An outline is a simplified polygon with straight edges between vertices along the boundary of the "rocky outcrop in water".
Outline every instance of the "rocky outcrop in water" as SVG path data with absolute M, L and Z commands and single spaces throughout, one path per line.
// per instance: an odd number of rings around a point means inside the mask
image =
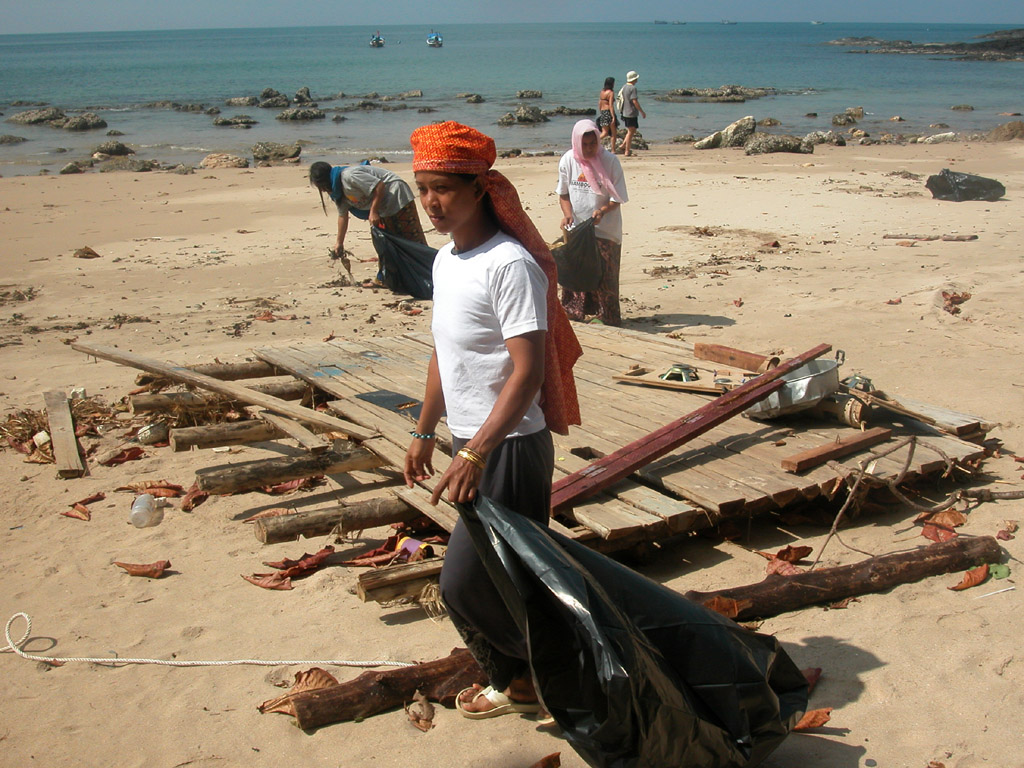
M 160 164 L 155 160 L 144 160 L 131 157 L 115 157 L 103 163 L 99 170 L 104 173 L 109 172 L 125 171 L 132 172 L 147 172 L 158 169 Z
M 1020 121 L 1013 121 L 992 129 L 985 137 L 990 141 L 1006 141 L 1024 139 L 1024 122 Z
M 802 143 L 811 147 L 821 144 L 830 144 L 836 146 L 846 146 L 846 139 L 841 135 L 833 131 L 815 131 L 807 134 L 802 140 Z
M 24 137 L 14 135 L 6 134 L 4 135 L 0 135 L 0 145 L 12 145 L 21 143 L 28 140 Z
M 472 104 L 482 103 L 486 100 L 479 94 L 471 94 L 466 98 L 466 102 Z
M 218 117 L 213 122 L 213 126 L 224 127 L 234 127 L 247 129 L 259 122 L 247 114 L 240 114 L 232 117 Z
M 665 94 L 653 97 L 658 101 L 675 102 L 739 103 L 776 95 L 780 93 L 777 89 L 769 87 L 760 87 L 750 88 L 738 85 L 724 85 L 718 88 L 683 88 L 671 90 Z
M 749 138 L 753 135 L 756 129 L 756 122 L 753 116 L 746 116 L 731 124 L 724 129 L 716 132 L 694 143 L 694 149 L 712 149 L 744 146 Z
M 315 107 L 316 103 L 312 97 L 308 86 L 304 86 L 297 91 L 293 97 L 293 101 L 296 105 L 303 106 L 311 106 Z
M 225 105 L 231 107 L 247 107 L 258 106 L 260 101 L 256 96 L 247 96 L 245 97 L 234 97 L 226 99 Z
M 107 127 L 107 123 L 103 119 L 93 112 L 86 112 L 70 116 L 66 115 L 63 110 L 55 107 L 42 108 L 18 113 L 6 119 L 9 122 L 26 125 L 48 125 L 52 127 L 73 131 L 88 130 Z
M 995 32 L 977 37 L 978 42 L 934 43 L 916 43 L 906 40 L 890 41 L 872 37 L 852 37 L 833 40 L 829 44 L 851 48 L 850 53 L 875 54 L 892 54 L 945 56 L 959 60 L 1008 61 L 1024 61 L 1024 29 L 1014 29 Z
M 100 145 L 93 150 L 93 155 L 118 156 L 126 156 L 135 154 L 135 151 L 123 143 L 118 141 L 108 141 Z
M 302 107 L 293 107 L 283 111 L 276 116 L 276 120 L 295 121 L 304 121 L 324 119 L 327 115 L 324 111 L 318 108 Z
M 258 142 L 252 146 L 251 151 L 256 162 L 265 161 L 269 162 L 286 160 L 298 158 L 301 153 L 301 146 L 297 144 L 292 145 L 288 145 L 272 142 Z
M 63 166 L 59 172 L 59 174 L 63 175 L 80 174 L 86 172 L 92 165 L 91 161 L 72 161 Z
M 597 112 L 595 108 L 570 108 L 563 105 L 552 109 L 542 110 L 542 114 L 547 117 L 558 116 L 594 116 Z
M 538 99 L 543 98 L 543 93 L 539 90 L 532 90 L 529 89 L 525 90 L 521 90 L 517 91 L 516 98 L 521 99 Z
M 258 106 L 262 108 L 286 108 L 291 104 L 286 96 L 273 88 L 266 88 L 260 93 Z

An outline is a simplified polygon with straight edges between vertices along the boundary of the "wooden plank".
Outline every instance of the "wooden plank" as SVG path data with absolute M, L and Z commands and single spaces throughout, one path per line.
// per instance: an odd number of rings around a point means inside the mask
M 892 434 L 891 429 L 876 427 L 862 432 L 858 432 L 851 435 L 793 455 L 782 459 L 781 467 L 788 472 L 800 472 L 824 463 L 830 460 L 858 452 L 866 448 L 888 440 Z
M 705 405 L 699 409 L 598 461 L 584 472 L 561 479 L 553 490 L 552 509 L 567 507 L 599 491 L 686 442 L 691 437 L 705 432 L 784 386 L 783 375 L 830 351 L 831 346 L 822 344 L 780 365 L 768 372 Z
M 424 587 L 438 580 L 443 564 L 443 558 L 434 558 L 413 563 L 400 564 L 371 569 L 360 574 L 357 579 L 356 594 L 364 602 L 374 601 L 385 602 L 404 597 L 417 597 Z
M 455 508 L 443 499 L 436 505 L 430 503 L 430 491 L 421 487 L 410 488 L 405 487 L 394 490 L 397 497 L 439 524 L 449 532 L 453 531 L 458 519 L 458 513 Z
M 310 431 L 292 419 L 282 417 L 264 410 L 255 413 L 258 418 L 282 431 L 288 436 L 296 440 L 301 447 L 314 454 L 326 452 L 331 446 L 330 442 Z
M 48 420 L 50 437 L 59 478 L 81 477 L 85 471 L 74 429 L 73 419 L 65 392 L 56 390 L 44 391 L 44 402 Z
M 347 443 L 330 451 L 314 455 L 265 459 L 199 469 L 196 473 L 196 482 L 199 489 L 212 493 L 230 493 L 257 488 L 307 477 L 373 469 L 382 465 L 383 459 L 363 446 Z
M 260 406 L 280 415 L 345 433 L 349 438 L 366 439 L 372 437 L 371 433 L 343 420 L 248 388 L 230 381 L 223 381 L 191 371 L 185 368 L 109 347 L 77 344 L 71 345 L 76 351 L 141 369 L 229 396 L 246 403 Z

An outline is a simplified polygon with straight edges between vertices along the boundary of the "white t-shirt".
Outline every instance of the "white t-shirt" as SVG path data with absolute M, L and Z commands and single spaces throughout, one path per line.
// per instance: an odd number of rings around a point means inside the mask
M 547 277 L 529 252 L 514 238 L 500 232 L 479 247 L 465 253 L 453 254 L 454 242 L 438 250 L 433 265 L 433 313 L 431 326 L 447 413 L 447 424 L 453 435 L 467 440 L 473 437 L 490 414 L 501 390 L 514 368 L 504 340 L 539 330 L 547 330 Z M 508 436 L 532 435 L 546 426 L 538 393 L 522 421 Z
M 615 187 L 623 192 L 622 199 L 613 196 L 596 194 L 586 179 L 581 164 L 577 162 L 571 149 L 564 154 L 559 163 L 559 175 L 556 193 L 560 195 L 569 195 L 574 217 L 577 222 L 581 222 L 593 216 L 593 212 L 611 200 L 620 204 L 628 201 L 622 167 L 617 157 L 602 148 L 601 157 L 609 176 L 613 180 Z M 614 210 L 608 212 L 595 227 L 597 237 L 619 243 L 622 239 L 622 223 L 621 208 L 617 206 Z

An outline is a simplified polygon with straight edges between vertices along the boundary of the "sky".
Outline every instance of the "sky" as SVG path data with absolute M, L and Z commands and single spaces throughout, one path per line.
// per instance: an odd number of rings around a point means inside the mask
M 718 22 L 725 18 L 739 22 L 778 21 L 960 23 L 1024 26 L 1024 2 L 1018 0 L 842 0 L 718 0 L 712 4 L 704 0 L 471 0 L 340 0 L 246 0 L 49 0 L 0 0 L 0 34 L 175 29 L 298 26 L 377 26 L 418 24 L 434 27 L 463 23 L 554 22 L 601 22 L 670 20 Z

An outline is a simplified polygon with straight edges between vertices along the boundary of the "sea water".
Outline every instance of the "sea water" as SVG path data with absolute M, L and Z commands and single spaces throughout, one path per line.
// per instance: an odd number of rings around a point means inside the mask
M 109 127 L 76 134 L 48 127 L 4 123 L 0 132 L 30 139 L 22 144 L 0 145 L 0 172 L 6 175 L 58 169 L 70 160 L 87 156 L 113 129 L 144 158 L 195 164 L 210 151 L 248 155 L 255 141 L 302 142 L 304 159 L 343 162 L 381 154 L 394 162 L 409 159 L 408 134 L 419 125 L 444 118 L 465 122 L 493 135 L 500 149 L 561 150 L 567 148 L 574 117 L 556 117 L 540 125 L 497 126 L 498 118 L 520 105 L 517 90 L 541 90 L 543 98 L 527 102 L 545 109 L 595 107 L 605 76 L 613 76 L 621 87 L 628 69 L 640 72 L 639 96 L 648 118 L 641 121 L 641 134 L 650 141 L 660 142 L 685 133 L 702 137 L 745 115 L 781 120 L 775 131 L 798 134 L 829 129 L 832 114 L 862 105 L 867 115 L 858 125 L 869 132 L 933 133 L 932 125 L 946 123 L 952 131 L 986 130 L 1009 119 L 998 113 L 1024 111 L 1024 62 L 957 61 L 928 55 L 858 54 L 828 41 L 863 36 L 918 42 L 968 41 L 1001 28 L 987 25 L 738 23 L 653 24 L 639 23 L 456 25 L 443 28 L 444 48 L 427 47 L 428 28 L 401 26 L 380 27 L 386 46 L 370 48 L 371 27 L 188 30 L 0 36 L 0 120 L 26 108 L 11 102 L 43 102 L 71 111 L 96 110 Z M 256 95 L 269 86 L 290 97 L 305 85 L 326 111 L 353 104 L 369 93 L 388 95 L 422 89 L 423 97 L 387 103 L 407 109 L 330 112 L 325 120 L 298 122 L 275 120 L 278 109 L 226 108 L 225 98 Z M 743 103 L 668 103 L 654 98 L 676 88 L 727 85 L 778 88 L 780 95 Z M 213 116 L 144 106 L 161 100 L 220 107 L 223 117 L 247 113 L 259 122 L 249 130 L 213 126 Z M 463 93 L 480 93 L 483 103 L 468 104 Z M 971 104 L 973 112 L 950 110 L 958 104 Z M 889 122 L 897 114 L 906 122 Z

